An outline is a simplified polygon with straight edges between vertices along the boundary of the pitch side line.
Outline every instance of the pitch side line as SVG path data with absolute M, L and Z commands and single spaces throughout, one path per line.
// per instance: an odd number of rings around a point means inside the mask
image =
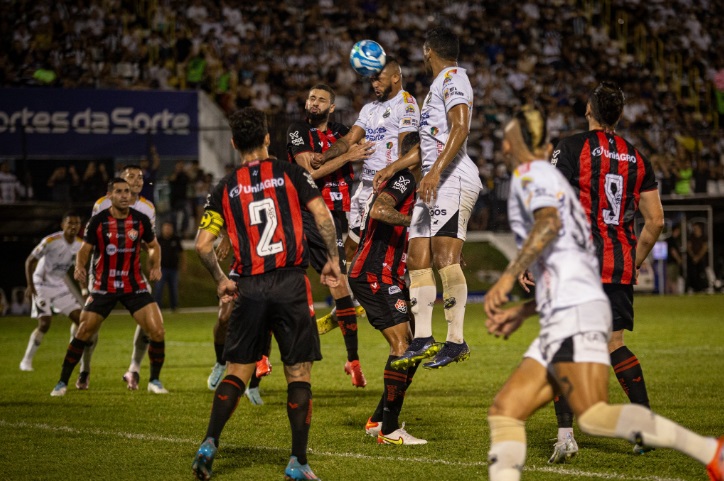
M 198 445 L 198 440 L 138 433 L 107 431 L 99 429 L 79 429 L 68 426 L 56 426 L 44 423 L 12 422 L 0 419 L 0 426 L 58 432 L 87 435 L 99 435 L 146 441 L 156 441 L 194 446 Z M 405 463 L 419 463 L 445 465 L 465 467 L 486 467 L 487 463 L 483 461 L 475 462 L 453 461 L 441 459 L 417 457 L 404 457 L 374 456 L 352 453 L 328 452 L 309 449 L 309 452 L 319 456 L 325 456 L 341 458 L 349 458 L 376 461 L 395 461 Z M 562 476 L 577 478 L 583 476 L 607 480 L 640 481 L 686 481 L 678 478 L 664 478 L 656 476 L 645 476 L 641 477 L 616 474 L 591 472 L 573 469 L 549 466 L 529 466 L 523 468 L 527 472 L 553 473 Z M 282 448 L 263 446 L 242 446 L 224 442 L 225 446 L 236 448 L 250 447 L 259 450 L 288 452 L 288 447 Z

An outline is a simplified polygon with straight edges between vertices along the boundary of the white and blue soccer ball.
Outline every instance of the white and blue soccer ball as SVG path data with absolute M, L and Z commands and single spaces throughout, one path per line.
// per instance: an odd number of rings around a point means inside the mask
M 357 73 L 365 77 L 369 77 L 377 74 L 381 72 L 385 65 L 386 57 L 384 50 L 380 44 L 372 40 L 362 40 L 354 44 L 350 54 L 350 65 Z

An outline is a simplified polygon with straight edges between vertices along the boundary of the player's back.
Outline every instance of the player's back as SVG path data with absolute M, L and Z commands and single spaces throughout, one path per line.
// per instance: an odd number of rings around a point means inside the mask
M 560 141 L 550 162 L 556 166 L 573 187 L 588 218 L 601 268 L 602 282 L 630 284 L 635 282 L 635 256 L 636 238 L 633 221 L 638 207 L 641 192 L 655 189 L 657 185 L 651 164 L 633 145 L 618 135 L 600 130 L 593 130 L 571 136 Z

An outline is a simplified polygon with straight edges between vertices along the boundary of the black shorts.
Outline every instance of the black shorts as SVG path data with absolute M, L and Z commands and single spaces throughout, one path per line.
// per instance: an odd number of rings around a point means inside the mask
M 267 351 L 269 331 L 273 332 L 280 350 L 282 362 L 286 365 L 322 360 L 320 343 L 313 308 L 310 285 L 305 272 L 299 269 L 278 269 L 264 274 L 240 278 L 238 282 L 239 294 L 235 302 L 229 322 L 224 350 L 224 359 L 232 363 L 245 364 L 256 363 Z
M 137 311 L 148 305 L 156 302 L 148 291 L 134 293 L 92 293 L 87 299 L 83 309 L 85 311 L 97 313 L 105 319 L 110 313 L 119 301 L 132 315 Z
M 612 327 L 613 331 L 628 330 L 633 332 L 634 324 L 633 297 L 634 289 L 633 285 L 617 284 L 607 284 L 603 284 L 604 291 L 608 297 L 611 305 L 612 313 Z
M 368 273 L 356 278 L 349 278 L 350 287 L 356 298 L 365 310 L 368 320 L 374 328 L 381 331 L 399 324 L 410 321 L 409 306 L 409 293 L 407 288 L 400 288 L 399 286 L 381 283 L 374 274 Z
M 320 274 L 328 259 L 326 244 L 318 230 L 313 214 L 307 211 L 302 211 L 303 226 L 307 241 L 309 252 L 310 263 L 315 270 Z M 346 256 L 343 241 L 343 234 L 346 230 L 347 226 L 347 220 L 344 212 L 332 211 L 332 216 L 335 224 L 340 264 L 340 270 L 346 275 Z

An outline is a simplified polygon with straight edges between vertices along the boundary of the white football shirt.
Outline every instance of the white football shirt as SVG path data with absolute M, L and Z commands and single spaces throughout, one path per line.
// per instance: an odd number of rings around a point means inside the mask
M 33 282 L 36 286 L 65 287 L 65 278 L 70 268 L 74 266 L 76 256 L 82 244 L 81 237 L 76 237 L 72 243 L 68 243 L 65 239 L 62 230 L 45 237 L 32 251 L 31 255 L 39 261 L 33 273 Z

